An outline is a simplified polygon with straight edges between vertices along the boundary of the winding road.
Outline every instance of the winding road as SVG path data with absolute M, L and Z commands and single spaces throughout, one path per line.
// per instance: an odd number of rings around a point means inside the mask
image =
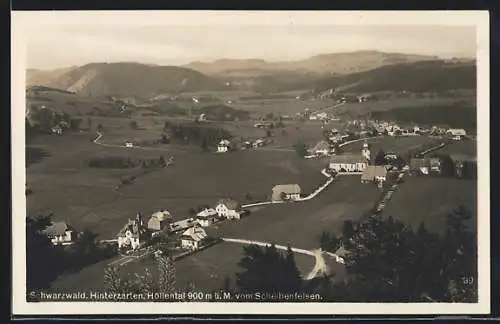
M 333 258 L 337 263 L 344 264 L 344 259 L 334 253 L 322 251 L 321 249 L 309 250 L 294 247 L 290 247 L 292 252 L 304 255 L 315 257 L 316 262 L 314 268 L 304 277 L 308 280 L 328 274 L 329 270 L 323 255 L 327 255 Z M 230 238 L 222 238 L 222 241 L 226 242 L 249 245 L 255 245 L 264 247 L 271 246 L 273 243 L 250 240 Z M 287 246 L 275 244 L 276 249 L 283 250 L 288 250 Z

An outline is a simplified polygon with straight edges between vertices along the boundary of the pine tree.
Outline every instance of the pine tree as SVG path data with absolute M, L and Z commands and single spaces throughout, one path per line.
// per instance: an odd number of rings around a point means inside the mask
M 381 165 L 385 165 L 386 161 L 385 160 L 385 152 L 381 149 L 380 149 L 374 160 L 374 164 L 379 166 Z
M 285 263 L 284 274 L 286 279 L 285 282 L 285 289 L 290 292 L 295 292 L 300 290 L 302 282 L 301 277 L 294 258 L 293 252 L 290 246 L 288 246 L 285 259 Z
M 104 281 L 105 287 L 107 292 L 114 293 L 121 293 L 126 292 L 125 288 L 125 281 L 122 275 L 119 270 L 116 266 L 110 266 L 105 269 L 104 276 Z
M 227 292 L 231 291 L 231 281 L 229 277 L 227 276 L 225 276 L 223 286 L 223 290 Z
M 172 256 L 168 255 L 161 255 L 157 257 L 158 271 L 159 274 L 158 279 L 158 290 L 163 293 L 170 293 L 176 291 L 176 278 L 174 265 Z

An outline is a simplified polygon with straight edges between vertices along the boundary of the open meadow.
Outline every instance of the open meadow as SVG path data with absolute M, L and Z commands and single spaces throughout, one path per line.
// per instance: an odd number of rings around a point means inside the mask
M 443 234 L 445 227 L 446 216 L 456 208 L 461 205 L 469 208 L 474 216 L 471 225 L 475 231 L 477 208 L 477 183 L 474 181 L 462 179 L 439 177 L 430 177 L 406 176 L 390 200 L 381 215 L 397 218 L 417 229 L 421 222 L 425 223 L 427 229 Z
M 369 211 L 380 197 L 381 193 L 374 186 L 367 184 L 361 184 L 358 176 L 340 176 L 339 179 L 317 197 L 311 201 L 281 205 L 253 208 L 252 213 L 239 221 L 225 222 L 215 227 L 215 232 L 223 237 L 252 240 L 283 245 L 289 244 L 294 247 L 309 250 L 318 249 L 321 232 L 328 231 L 340 235 L 343 223 L 347 219 L 354 220 L 359 219 Z M 178 288 L 184 288 L 189 283 L 194 283 L 197 289 L 208 291 L 222 287 L 226 276 L 234 282 L 234 274 L 240 271 L 238 263 L 243 256 L 243 244 L 224 242 L 180 260 L 176 262 Z M 100 263 L 84 269 L 78 273 L 61 277 L 53 283 L 52 289 L 102 289 L 103 285 L 102 275 L 107 263 Z M 295 260 L 302 275 L 306 276 L 312 269 L 314 265 L 314 257 L 295 253 Z M 124 267 L 123 271 L 128 273 L 141 272 L 146 268 L 155 268 L 152 259 L 145 259 L 135 263 L 131 263 Z M 343 266 L 325 255 L 325 260 L 337 279 L 341 279 L 345 275 Z
M 425 136 L 414 136 L 400 137 L 385 136 L 368 139 L 365 141 L 369 144 L 373 157 L 377 154 L 380 149 L 387 153 L 390 152 L 398 154 L 403 154 L 411 150 L 417 150 L 424 147 L 431 146 L 433 144 L 438 145 L 442 142 L 442 140 Z M 361 151 L 364 141 L 358 141 L 343 147 L 344 152 L 352 152 L 356 153 Z
M 27 198 L 27 210 L 29 214 L 54 212 L 56 219 L 66 221 L 78 229 L 87 228 L 97 233 L 103 239 L 112 239 L 129 217 L 140 211 L 145 217 L 162 208 L 169 210 L 176 219 L 187 218 L 189 209 L 205 204 L 214 205 L 218 199 L 231 197 L 243 203 L 268 200 L 273 186 L 277 184 L 292 183 L 299 183 L 306 194 L 311 192 L 325 180 L 321 172 L 320 161 L 309 161 L 301 159 L 294 152 L 262 151 L 236 152 L 229 154 L 181 152 L 165 150 L 128 149 L 119 147 L 104 147 L 91 142 L 94 135 L 86 133 L 58 137 L 54 136 L 40 137 L 30 144 L 46 151 L 48 156 L 27 167 L 27 182 L 34 192 Z M 114 190 L 121 178 L 133 175 L 141 171 L 140 167 L 125 169 L 106 169 L 89 167 L 88 162 L 95 158 L 112 157 L 138 159 L 159 159 L 160 156 L 174 156 L 174 163 L 170 166 L 139 177 L 130 185 Z

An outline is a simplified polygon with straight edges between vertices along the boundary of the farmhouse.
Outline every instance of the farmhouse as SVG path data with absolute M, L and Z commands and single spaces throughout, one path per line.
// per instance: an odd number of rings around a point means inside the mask
M 448 129 L 446 132 L 447 135 L 451 135 L 454 139 L 459 140 L 463 139 L 467 134 L 465 130 L 463 129 Z
M 283 185 L 277 185 L 272 188 L 272 200 L 274 201 L 291 200 L 296 200 L 300 198 L 301 188 L 298 184 L 287 184 Z
M 208 236 L 204 229 L 198 226 L 194 226 L 186 230 L 180 237 L 181 241 L 181 247 L 192 250 L 197 250 L 208 240 Z
M 324 141 L 319 141 L 310 151 L 310 153 L 314 155 L 329 155 L 331 151 L 330 145 L 328 142 Z
M 206 208 L 200 212 L 196 215 L 196 219 L 199 225 L 203 227 L 207 227 L 213 224 L 214 223 L 217 216 L 218 215 L 216 210 L 212 208 Z
M 49 237 L 53 245 L 65 245 L 72 244 L 76 238 L 77 234 L 71 226 L 64 222 L 54 222 L 42 232 Z
M 152 231 L 162 231 L 169 228 L 169 224 L 170 224 L 172 219 L 171 215 L 168 211 L 164 210 L 153 213 L 148 221 L 147 228 Z
M 240 219 L 242 213 L 240 204 L 234 200 L 230 199 L 222 199 L 220 200 L 219 200 L 217 205 L 215 209 L 216 212 L 219 217 L 224 217 L 228 219 Z
M 375 182 L 382 182 L 386 181 L 387 173 L 387 171 L 385 167 L 381 166 L 367 166 L 363 172 L 361 176 L 361 181 L 362 183 Z
M 225 140 L 225 139 L 220 141 L 217 147 L 217 152 L 222 153 L 228 152 L 230 150 L 231 144 L 229 140 Z
M 59 125 L 55 125 L 57 126 L 52 127 L 51 131 L 53 132 L 51 133 L 58 135 L 62 135 L 63 131 L 62 127 Z
M 138 248 L 147 240 L 148 236 L 148 232 L 142 219 L 142 217 L 139 212 L 135 219 L 129 219 L 126 225 L 122 228 L 118 234 L 118 248 L 129 248 L 134 250 Z
M 337 172 L 362 172 L 368 165 L 368 161 L 364 155 L 358 154 L 343 154 L 341 155 L 336 155 L 331 157 L 330 160 L 329 168 Z

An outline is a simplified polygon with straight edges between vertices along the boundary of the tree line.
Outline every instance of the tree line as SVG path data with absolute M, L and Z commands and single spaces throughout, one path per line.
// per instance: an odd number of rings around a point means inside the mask
M 167 121 L 164 126 L 161 138 L 161 141 L 166 144 L 173 142 L 173 143 L 188 144 L 193 144 L 200 145 L 201 149 L 205 149 L 209 146 L 217 145 L 221 139 L 229 139 L 233 137 L 230 132 L 222 128 L 218 128 L 197 124 L 199 123 L 185 123 L 187 124 L 170 123 Z

